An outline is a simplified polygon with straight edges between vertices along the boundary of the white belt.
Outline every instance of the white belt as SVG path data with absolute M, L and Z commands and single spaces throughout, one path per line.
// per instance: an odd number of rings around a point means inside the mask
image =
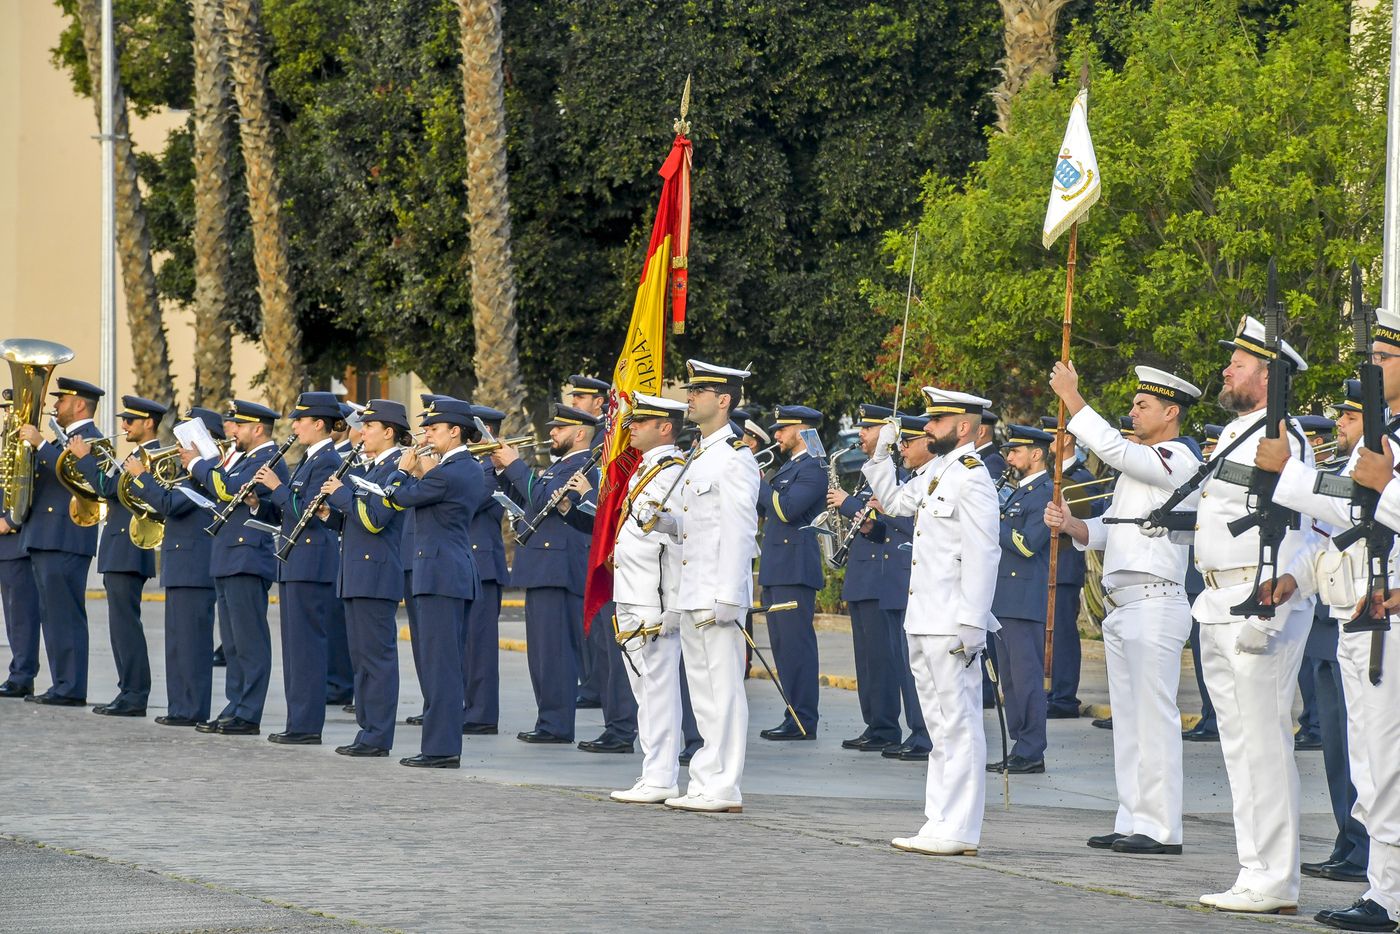
M 1184 596 L 1186 592 L 1182 584 L 1165 581 L 1119 587 L 1105 593 L 1105 603 L 1112 608 L 1120 608 L 1150 598 Z
M 1258 565 L 1233 568 L 1202 572 L 1204 583 L 1213 589 L 1221 589 L 1245 583 L 1253 583 L 1258 573 Z

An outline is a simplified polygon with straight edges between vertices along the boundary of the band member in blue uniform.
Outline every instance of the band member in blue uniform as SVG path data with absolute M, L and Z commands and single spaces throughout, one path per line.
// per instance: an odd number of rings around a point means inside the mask
M 354 676 L 355 718 L 360 728 L 353 742 L 336 748 L 338 754 L 354 757 L 386 757 L 393 744 L 399 687 L 396 611 L 403 594 L 404 577 L 400 549 L 405 510 L 390 503 L 388 499 L 331 476 L 320 489 L 328 495 L 327 502 L 338 514 L 333 523 L 343 531 L 337 590 L 343 604 Z M 360 413 L 364 479 L 382 488 L 397 469 L 403 446 L 412 443 L 406 409 L 394 401 L 375 399 Z
M 0 511 L 0 600 L 3 606 L 7 639 L 12 655 L 7 678 L 0 686 L 0 698 L 22 698 L 34 694 L 33 683 L 39 668 L 40 611 L 41 605 L 29 556 L 20 545 L 20 527 L 5 511 Z M 11 390 L 5 389 L 0 402 L 0 422 L 8 415 Z
M 595 640 L 602 631 L 611 640 L 611 620 L 615 607 L 610 601 L 599 612 L 598 616 L 606 625 L 600 628 L 590 626 L 588 637 L 581 642 L 577 706 L 581 709 L 607 708 L 604 696 L 609 690 L 610 664 L 606 645 Z M 568 377 L 562 393 L 565 404 L 596 418 L 596 428 L 590 448 L 595 451 L 602 445 L 604 438 L 604 424 L 611 384 L 603 380 L 574 373 Z M 629 690 L 625 703 L 631 706 L 623 715 L 629 722 L 621 725 L 624 735 L 635 737 L 635 705 Z M 619 670 L 614 676 L 625 685 L 625 678 Z M 617 719 L 618 711 L 614 710 L 613 720 Z
M 26 695 L 25 701 L 57 706 L 82 706 L 86 704 L 89 635 L 85 605 L 87 572 L 97 549 L 98 530 L 96 526 L 80 527 L 70 517 L 69 508 L 72 495 L 57 477 L 57 462 L 64 449 L 45 440 L 32 424 L 19 427 L 19 437 L 35 448 L 35 479 L 31 509 L 20 535 L 20 548 L 28 553 L 42 607 L 41 629 L 53 684 L 46 693 Z M 56 392 L 55 419 L 67 435 L 91 441 L 102 435 L 93 423 L 98 401 L 104 394 L 100 388 L 82 380 L 58 377 Z
M 1004 692 L 1007 727 L 1014 743 L 1004 767 L 1014 773 L 1043 773 L 1046 742 L 1046 694 L 1043 684 L 1045 628 L 1050 531 L 1044 521 L 1044 508 L 1050 500 L 1052 483 L 1046 463 L 1053 436 L 1032 426 L 1012 425 L 1003 448 L 1004 456 L 1019 478 L 1010 498 L 1002 505 L 1000 533 L 1001 553 L 993 612 L 1002 626 L 996 636 L 998 643 L 998 675 Z M 1001 771 L 1003 762 L 988 763 L 988 771 Z
M 270 524 L 276 524 L 280 514 L 267 498 L 267 488 L 256 483 L 215 535 L 209 567 L 215 582 L 216 599 L 229 622 L 223 645 L 226 658 L 225 691 L 227 702 L 217 718 L 195 726 L 199 732 L 227 735 L 258 735 L 271 673 L 271 638 L 267 619 L 268 591 L 278 572 L 271 534 L 243 524 L 249 518 Z M 235 435 L 241 455 L 227 467 L 212 458 L 201 458 L 194 450 L 182 449 L 181 458 L 194 479 L 223 510 L 278 451 L 272 439 L 272 425 L 282 416 L 263 405 L 234 399 Z M 281 481 L 287 478 L 285 463 L 279 461 L 275 469 Z
M 347 712 L 354 712 L 354 695 L 353 690 L 354 670 L 351 658 L 346 629 L 345 608 L 343 601 L 336 600 L 331 603 L 326 626 L 327 658 L 326 704 L 340 706 Z M 338 402 L 342 420 L 332 426 L 332 436 L 336 453 L 344 460 L 350 457 L 362 438 L 360 414 L 364 407 L 356 403 Z
M 815 530 L 806 527 L 824 510 L 828 483 L 826 466 L 808 453 L 799 431 L 821 425 L 822 413 L 804 406 L 778 406 L 771 432 L 787 459 L 770 480 L 761 481 L 757 507 L 764 524 L 760 554 L 759 581 L 766 604 L 797 601 L 797 609 L 767 615 L 774 664 L 806 735 L 786 712 L 780 726 L 759 732 L 767 740 L 815 740 L 818 719 L 819 679 L 817 639 L 813 623 L 816 593 L 823 586 L 823 566 Z
M 414 510 L 410 507 L 405 509 L 400 552 L 405 575 L 404 600 L 410 636 L 410 643 L 415 673 L 421 688 L 422 682 L 421 640 L 417 628 L 418 623 L 415 602 L 413 598 L 412 570 L 415 554 L 415 523 Z M 420 421 L 427 416 L 427 411 L 434 402 L 452 398 L 444 395 L 421 393 L 420 398 L 422 408 L 417 415 Z M 436 462 L 438 456 L 429 444 L 419 448 L 419 462 Z M 424 720 L 423 713 L 407 716 L 404 722 L 408 725 L 422 726 Z
M 154 718 L 157 725 L 191 727 L 210 719 L 212 687 L 212 655 L 216 597 L 210 569 L 213 539 L 205 530 L 209 522 L 209 513 L 177 488 L 168 489 L 152 478 L 139 457 L 126 459 L 123 468 L 130 477 L 131 495 L 153 508 L 163 518 L 164 530 L 161 546 L 160 583 L 165 592 L 164 614 L 165 670 L 167 693 L 167 714 Z M 215 440 L 225 440 L 222 417 L 212 410 L 196 407 L 187 412 L 186 419 L 200 419 Z M 194 483 L 188 476 L 175 485 L 193 491 Z
M 842 741 L 842 748 L 875 753 L 900 745 L 900 658 L 890 631 L 894 627 L 890 615 L 880 607 L 885 589 L 884 570 L 888 563 L 888 537 L 882 517 L 871 514 L 868 502 L 872 493 L 865 484 L 852 496 L 839 487 L 828 491 L 826 501 L 829 508 L 836 508 L 847 521 L 861 526 L 849 544 L 842 594 L 850 615 L 859 704 L 865 728 L 859 736 Z M 861 450 L 868 456 L 873 450 L 881 427 L 893 414 L 892 408 L 862 403 L 856 416 Z
M 339 557 L 337 534 L 319 517 L 310 517 L 298 535 L 295 531 L 309 503 L 342 461 L 335 449 L 330 429 L 340 420 L 339 404 L 331 392 L 306 392 L 300 396 L 290 417 L 294 434 L 307 451 L 284 485 L 273 469 L 263 467 L 257 475 L 258 482 L 268 490 L 267 497 L 281 514 L 281 548 L 296 534 L 294 546 L 278 568 L 283 676 L 288 709 L 286 731 L 269 735 L 269 741 L 280 744 L 319 745 L 325 716 L 327 671 L 327 624 L 337 599 L 334 588 Z
M 881 508 L 881 520 L 886 531 L 886 561 L 880 605 L 890 618 L 892 647 L 891 656 L 898 662 L 897 673 L 908 736 L 901 744 L 882 750 L 882 757 L 906 761 L 927 762 L 932 744 L 920 703 L 909 654 L 909 643 L 905 635 L 905 619 L 911 587 L 911 564 L 915 517 L 887 515 Z M 903 466 L 895 474 L 900 483 L 908 482 L 911 476 L 922 471 L 933 458 L 924 432 L 928 417 L 900 415 L 899 450 Z
M 582 603 L 589 537 L 564 519 L 557 507 L 541 517 L 538 527 L 523 546 L 518 546 L 511 576 L 513 584 L 526 590 L 526 638 L 528 663 L 538 709 L 535 729 L 517 734 L 523 742 L 554 744 L 573 742 L 582 630 Z M 537 475 L 522 462 L 514 448 L 503 447 L 491 454 L 492 462 L 529 518 L 538 516 L 575 473 L 590 466 L 590 449 L 597 421 L 592 415 L 571 407 L 555 403 L 549 424 L 553 465 Z M 596 467 L 589 469 L 590 484 L 596 488 L 598 481 Z M 563 494 L 576 507 L 582 498 L 572 492 Z
M 999 416 L 993 411 L 989 409 L 983 413 L 977 436 L 975 453 L 980 457 L 994 482 L 1003 476 L 1007 468 L 1007 462 L 998 448 L 996 436 L 996 427 L 999 422 Z
M 1085 554 L 1074 547 L 1071 536 L 1061 535 L 1057 561 L 1055 617 L 1051 681 L 1047 703 L 1047 718 L 1052 719 L 1074 719 L 1080 716 L 1081 704 L 1077 695 L 1081 665 L 1081 650 L 1077 624 L 1086 572 Z M 1110 499 L 1100 496 L 1112 488 L 1110 482 L 1095 483 L 1095 477 L 1077 456 L 1075 437 L 1067 431 L 1058 449 L 1053 445 L 1047 470 L 1052 470 L 1056 456 L 1063 462 L 1062 474 L 1064 486 L 1077 486 L 1064 497 L 1074 516 L 1085 519 L 1101 515 Z M 1055 435 L 1058 423 L 1057 417 L 1041 416 L 1040 429 Z
M 99 541 L 98 568 L 103 577 L 108 604 L 110 641 L 117 670 L 118 694 L 112 702 L 94 707 L 93 713 L 112 716 L 144 717 L 151 686 L 151 673 L 147 644 L 141 621 L 141 595 L 146 581 L 155 576 L 155 550 L 138 546 L 132 539 L 133 515 L 119 500 L 117 489 L 122 474 L 119 466 L 99 455 L 88 442 L 75 437 L 69 447 L 77 458 L 77 468 L 89 485 L 107 501 L 107 517 Z M 128 440 L 148 449 L 158 448 L 157 427 L 167 410 L 165 405 L 135 396 L 122 396 L 123 410 L 117 414 Z
M 480 594 L 473 602 L 468 618 L 464 664 L 464 692 L 463 733 L 467 735 L 495 735 L 498 731 L 499 709 L 499 621 L 503 592 L 509 582 L 502 528 L 503 507 L 492 498 L 500 488 L 494 468 L 488 459 L 480 461 L 483 473 L 483 487 L 470 528 L 473 553 L 481 584 Z M 473 405 L 473 413 L 499 439 L 506 414 L 501 411 L 487 406 Z
M 415 508 L 414 595 L 419 624 L 421 675 L 425 704 L 421 754 L 400 760 L 401 765 L 426 768 L 459 768 L 462 743 L 463 679 L 462 663 L 467 619 L 471 603 L 479 595 L 479 582 L 471 547 L 470 526 L 482 490 L 483 478 L 481 466 L 465 447 L 466 432 L 474 426 L 472 405 L 455 399 L 444 399 L 431 403 L 422 420 L 427 444 L 440 456 L 436 466 L 424 467 L 414 447 L 405 450 L 391 479 L 387 497 L 395 506 Z

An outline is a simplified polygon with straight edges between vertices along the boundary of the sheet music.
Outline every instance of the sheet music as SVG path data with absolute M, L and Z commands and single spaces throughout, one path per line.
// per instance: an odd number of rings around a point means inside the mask
M 222 454 L 204 422 L 200 419 L 194 418 L 177 424 L 173 431 L 176 438 L 183 447 L 195 449 L 203 459 L 211 459 L 217 462 L 221 459 Z
M 198 492 L 184 485 L 179 485 L 174 487 L 174 491 L 183 495 L 197 506 L 203 508 L 213 510 L 217 510 L 217 505 L 212 501 Z
M 387 491 L 382 487 L 361 477 L 347 473 L 344 478 L 349 481 L 357 490 L 361 490 L 375 496 L 386 497 Z

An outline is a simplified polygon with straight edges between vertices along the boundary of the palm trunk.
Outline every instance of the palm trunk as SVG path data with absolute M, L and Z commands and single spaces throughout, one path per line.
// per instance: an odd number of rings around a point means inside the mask
M 117 247 L 132 350 L 136 394 L 173 407 L 175 400 L 169 352 L 153 266 L 150 241 L 130 132 L 126 98 L 119 77 L 115 82 L 113 103 L 115 146 L 115 195 Z M 97 0 L 79 0 L 78 8 L 96 115 L 101 123 L 101 10 Z
M 511 248 L 503 80 L 503 45 L 500 0 L 458 0 L 463 61 L 464 117 L 468 159 L 467 181 L 471 260 L 471 286 L 475 340 L 476 401 L 508 413 L 507 434 L 527 426 L 517 344 L 516 295 Z
M 231 331 L 226 318 L 230 264 L 230 247 L 228 238 L 230 130 L 228 121 L 229 79 L 221 0 L 193 0 L 194 112 L 194 220 L 193 239 L 195 283 L 194 303 L 195 333 L 193 404 L 218 410 L 229 401 L 232 392 Z
M 258 289 L 263 311 L 262 340 L 265 358 L 264 389 L 269 405 L 282 412 L 290 412 L 302 387 L 303 371 L 301 340 L 290 273 L 288 239 L 282 215 L 270 94 L 261 30 L 261 0 L 223 0 L 230 68 L 241 119 L 240 125 Z
M 1000 0 L 1004 23 L 1004 42 L 1005 56 L 1001 65 L 1002 81 L 992 92 L 997 114 L 997 126 L 1003 132 L 1010 132 L 1011 100 L 1035 75 L 1052 73 L 1057 64 L 1055 37 L 1058 16 L 1069 0 Z

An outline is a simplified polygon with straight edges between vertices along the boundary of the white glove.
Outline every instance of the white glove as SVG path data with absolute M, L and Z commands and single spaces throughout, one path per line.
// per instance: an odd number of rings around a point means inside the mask
M 1268 653 L 1272 645 L 1273 635 L 1251 619 L 1240 629 L 1235 646 L 1236 654 L 1264 655 Z
M 678 611 L 672 610 L 668 610 L 662 612 L 661 619 L 661 628 L 660 635 L 665 636 L 673 634 L 679 631 L 680 622 L 682 614 Z
M 1161 526 L 1154 525 L 1150 526 L 1138 526 L 1140 532 L 1144 537 L 1153 538 L 1160 538 L 1166 536 L 1169 531 L 1166 526 Z
M 959 625 L 959 638 L 962 644 L 964 654 L 970 658 L 976 654 L 985 650 L 987 641 L 987 631 L 981 627 L 964 625 Z
M 651 524 L 651 531 L 667 535 L 673 539 L 679 539 L 679 523 L 674 514 L 663 510 L 659 510 L 656 504 L 649 502 L 638 508 L 634 517 L 643 528 Z
M 869 458 L 872 462 L 878 463 L 888 459 L 892 448 L 898 440 L 899 428 L 893 421 L 886 421 L 880 429 L 874 451 Z
M 715 619 L 718 624 L 734 623 L 742 625 L 747 615 L 747 608 L 738 605 L 721 602 L 715 602 Z

